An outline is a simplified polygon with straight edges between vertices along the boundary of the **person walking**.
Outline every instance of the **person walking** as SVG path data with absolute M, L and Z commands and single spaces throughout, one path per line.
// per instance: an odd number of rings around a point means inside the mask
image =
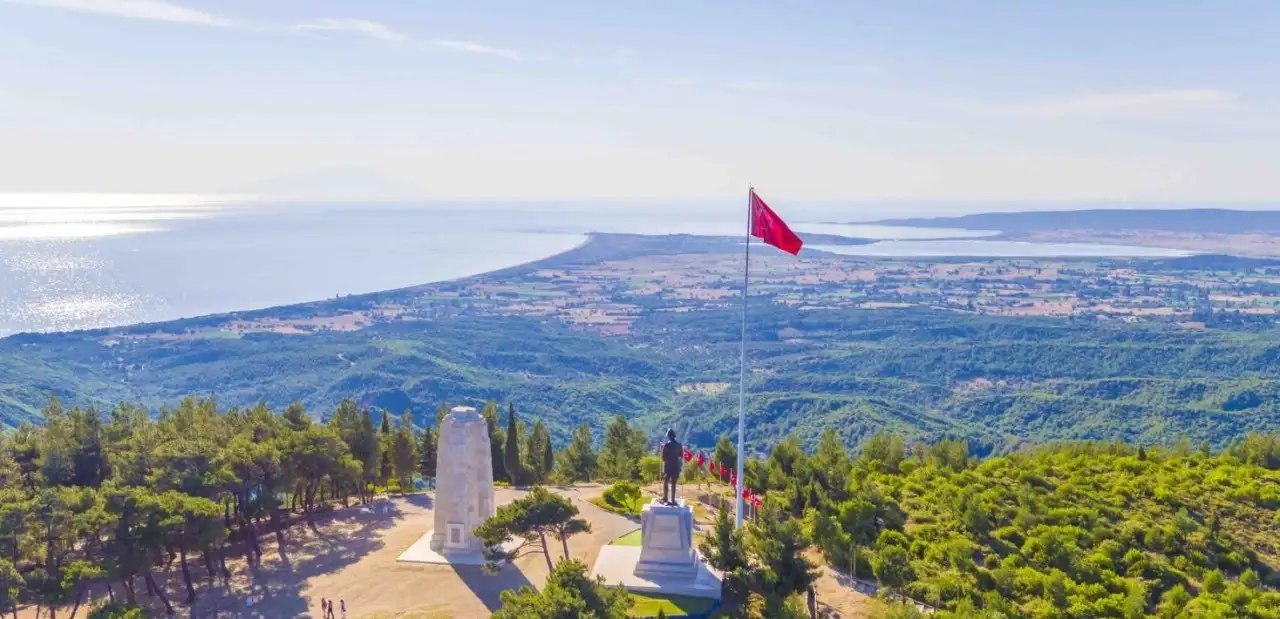
M 335 619 L 333 600 L 329 599 L 328 603 L 326 619 Z
M 340 605 L 341 619 L 347 619 L 347 611 L 345 603 L 345 600 L 340 600 Z
M 321 598 L 320 603 L 321 610 L 320 617 L 322 619 L 328 619 L 328 609 L 327 602 L 325 598 Z

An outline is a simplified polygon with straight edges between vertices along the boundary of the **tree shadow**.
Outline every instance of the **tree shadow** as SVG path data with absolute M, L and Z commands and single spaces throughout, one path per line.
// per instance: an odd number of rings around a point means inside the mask
M 485 574 L 482 566 L 474 565 L 451 565 L 457 575 L 472 592 L 477 596 L 490 612 L 496 611 L 501 605 L 500 594 L 507 590 L 518 591 L 520 588 L 533 585 L 516 565 L 505 565 L 497 575 Z
M 281 562 L 273 537 L 264 537 L 262 562 L 256 567 L 241 566 L 236 571 L 232 587 L 206 586 L 201 589 L 195 604 L 189 609 L 191 618 L 204 617 L 215 618 L 246 617 L 263 619 L 285 617 L 302 617 L 315 619 L 320 616 L 317 603 L 314 610 L 303 593 L 307 580 L 316 576 L 337 571 L 384 547 L 378 533 L 391 527 L 405 516 L 397 504 L 389 500 L 379 500 L 367 505 L 355 506 L 317 517 L 317 526 L 323 531 L 318 535 L 305 526 L 293 527 L 286 535 L 286 552 L 292 560 Z M 185 608 L 175 603 L 175 610 Z
M 433 509 L 434 505 L 434 500 L 432 496 L 428 494 L 412 494 L 407 496 L 404 500 L 408 503 L 415 506 L 426 509 Z

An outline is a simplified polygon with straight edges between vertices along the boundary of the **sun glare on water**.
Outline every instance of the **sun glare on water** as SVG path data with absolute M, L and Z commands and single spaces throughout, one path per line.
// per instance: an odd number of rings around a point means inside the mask
M 0 241 L 84 239 L 160 231 L 165 228 L 159 222 L 207 217 L 227 203 L 246 200 L 247 196 L 229 196 L 184 194 L 0 193 Z

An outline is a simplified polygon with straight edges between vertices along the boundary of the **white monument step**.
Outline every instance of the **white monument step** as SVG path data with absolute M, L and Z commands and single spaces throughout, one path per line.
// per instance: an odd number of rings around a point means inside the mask
M 721 576 L 704 563 L 693 546 L 693 524 L 692 509 L 681 500 L 675 505 L 667 505 L 656 499 L 642 509 L 640 547 L 611 545 L 602 548 L 592 571 L 593 576 L 602 576 L 609 585 L 621 586 L 636 592 L 692 596 L 719 600 L 721 596 Z
M 635 592 L 671 595 L 679 595 L 720 600 L 722 595 L 721 575 L 698 559 L 692 574 L 683 576 L 651 573 L 637 574 L 635 569 L 640 560 L 641 547 L 609 545 L 602 548 L 592 571 L 592 577 L 603 576 L 606 585 L 623 587 Z
M 467 565 L 482 565 L 486 562 L 482 553 L 477 552 L 441 554 L 431 548 L 431 541 L 434 529 L 419 539 L 397 558 L 397 562 L 408 563 Z M 514 539 L 503 545 L 503 549 L 509 552 L 519 546 L 522 540 Z

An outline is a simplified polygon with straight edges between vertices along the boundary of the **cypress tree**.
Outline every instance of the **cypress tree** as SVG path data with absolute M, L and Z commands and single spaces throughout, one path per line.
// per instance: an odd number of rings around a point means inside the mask
M 381 449 L 381 456 L 379 474 L 379 483 L 385 485 L 391 478 L 393 474 L 393 460 L 392 456 L 393 446 L 393 439 L 392 430 L 389 413 L 383 410 L 379 441 Z
M 550 440 L 547 440 L 544 444 L 544 449 L 542 458 L 543 462 L 543 468 L 544 476 L 549 475 L 554 470 L 555 462 L 552 447 Z
M 504 454 L 504 462 L 508 477 L 512 484 L 517 484 L 523 481 L 519 448 L 520 435 L 517 426 L 514 403 L 509 403 L 509 407 Z

